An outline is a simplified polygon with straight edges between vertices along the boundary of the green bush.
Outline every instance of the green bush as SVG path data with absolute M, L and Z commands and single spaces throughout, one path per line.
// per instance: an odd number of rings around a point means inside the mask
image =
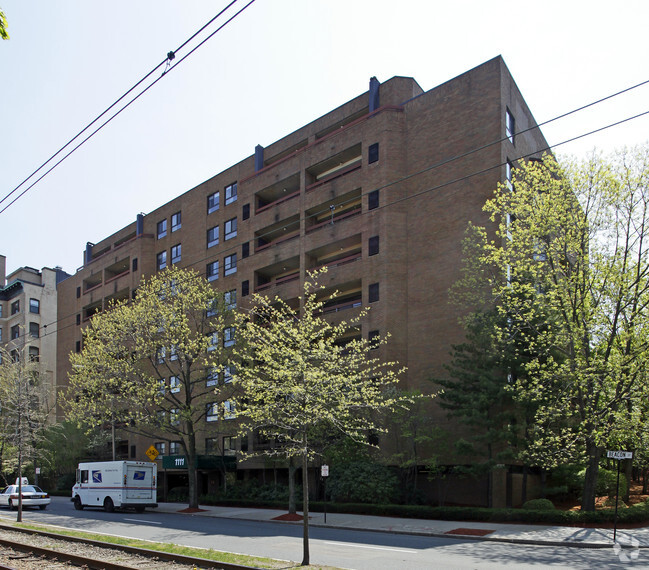
M 328 495 L 333 500 L 339 502 L 362 503 L 384 503 L 394 501 L 398 495 L 399 489 L 397 477 L 385 466 L 376 463 L 362 461 L 364 462 L 350 462 L 333 468 L 327 486 Z
M 542 511 L 551 510 L 555 510 L 555 505 L 548 499 L 544 499 L 540 498 L 527 501 L 523 504 L 522 508 L 528 510 L 544 510 Z

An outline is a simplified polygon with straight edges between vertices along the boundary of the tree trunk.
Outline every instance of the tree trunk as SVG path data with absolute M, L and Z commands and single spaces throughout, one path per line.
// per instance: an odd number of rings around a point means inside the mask
M 188 448 L 186 449 L 188 466 L 188 482 L 189 502 L 188 507 L 191 509 L 197 509 L 199 505 L 198 504 L 198 468 L 197 463 L 198 459 L 196 450 L 195 439 L 193 432 L 190 432 L 188 439 Z
M 588 457 L 588 463 L 586 471 L 582 496 L 582 500 L 581 509 L 585 511 L 595 511 L 596 488 L 598 473 L 598 465 L 601 451 L 594 442 L 588 441 L 586 445 L 586 449 Z
M 626 492 L 622 499 L 628 506 L 630 499 L 630 493 L 632 482 L 632 473 L 633 467 L 631 459 L 624 459 L 623 462 L 623 468 L 624 474 L 626 478 L 627 486 Z
M 288 480 L 289 490 L 289 505 L 288 509 L 290 514 L 296 514 L 296 504 L 295 481 L 296 466 L 295 463 L 295 457 L 291 456 L 289 459 L 288 472 L 289 482 Z
M 309 545 L 309 501 L 308 478 L 308 452 L 305 444 L 305 449 L 303 453 L 302 468 L 303 492 L 303 559 L 301 563 L 302 566 L 307 566 L 310 564 Z

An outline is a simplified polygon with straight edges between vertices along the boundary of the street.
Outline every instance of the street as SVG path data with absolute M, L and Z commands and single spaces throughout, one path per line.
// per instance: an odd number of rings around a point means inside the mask
M 311 563 L 359 570 L 382 569 L 451 568 L 455 569 L 536 568 L 542 567 L 580 569 L 627 567 L 647 568 L 649 553 L 644 550 L 631 556 L 621 555 L 628 561 L 622 562 L 612 548 L 593 549 L 550 546 L 538 546 L 458 539 L 311 527 L 310 532 Z M 39 522 L 77 530 L 240 553 L 296 561 L 301 560 L 302 546 L 302 525 L 201 517 L 184 514 L 159 513 L 149 509 L 145 513 L 123 512 L 106 513 L 101 510 L 87 509 L 76 512 L 68 498 L 52 496 L 52 504 L 44 511 L 27 509 L 23 514 L 23 522 Z M 17 514 L 6 509 L 0 509 L 0 521 L 15 520 Z

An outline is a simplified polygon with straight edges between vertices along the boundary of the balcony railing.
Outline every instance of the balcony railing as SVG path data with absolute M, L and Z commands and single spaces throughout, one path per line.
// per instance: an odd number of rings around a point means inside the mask
M 299 271 L 295 271 L 295 272 L 276 278 L 270 280 L 269 282 L 256 286 L 255 292 L 259 292 L 270 289 L 271 287 L 280 285 L 289 282 L 294 281 L 299 279 Z
M 265 206 L 257 207 L 256 214 L 263 212 L 290 200 L 300 195 L 300 189 L 294 192 L 264 205 Z

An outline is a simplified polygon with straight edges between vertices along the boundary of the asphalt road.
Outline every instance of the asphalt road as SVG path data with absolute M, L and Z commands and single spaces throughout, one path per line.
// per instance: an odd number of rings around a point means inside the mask
M 482 541 L 450 539 L 311 527 L 310 532 L 310 554 L 312 563 L 359 570 L 398 569 L 491 569 L 513 567 L 522 569 L 543 567 L 572 569 L 649 568 L 649 551 L 638 552 L 638 557 L 622 562 L 612 548 L 598 549 L 520 545 Z M 101 510 L 87 509 L 76 512 L 68 498 L 53 497 L 51 505 L 44 511 L 30 509 L 23 512 L 23 522 L 41 522 L 73 529 L 190 546 L 296 561 L 300 561 L 302 556 L 302 527 L 298 525 L 193 516 L 184 514 L 159 513 L 149 509 L 145 513 L 123 512 L 106 513 Z M 0 519 L 15 520 L 15 513 L 0 508 Z

